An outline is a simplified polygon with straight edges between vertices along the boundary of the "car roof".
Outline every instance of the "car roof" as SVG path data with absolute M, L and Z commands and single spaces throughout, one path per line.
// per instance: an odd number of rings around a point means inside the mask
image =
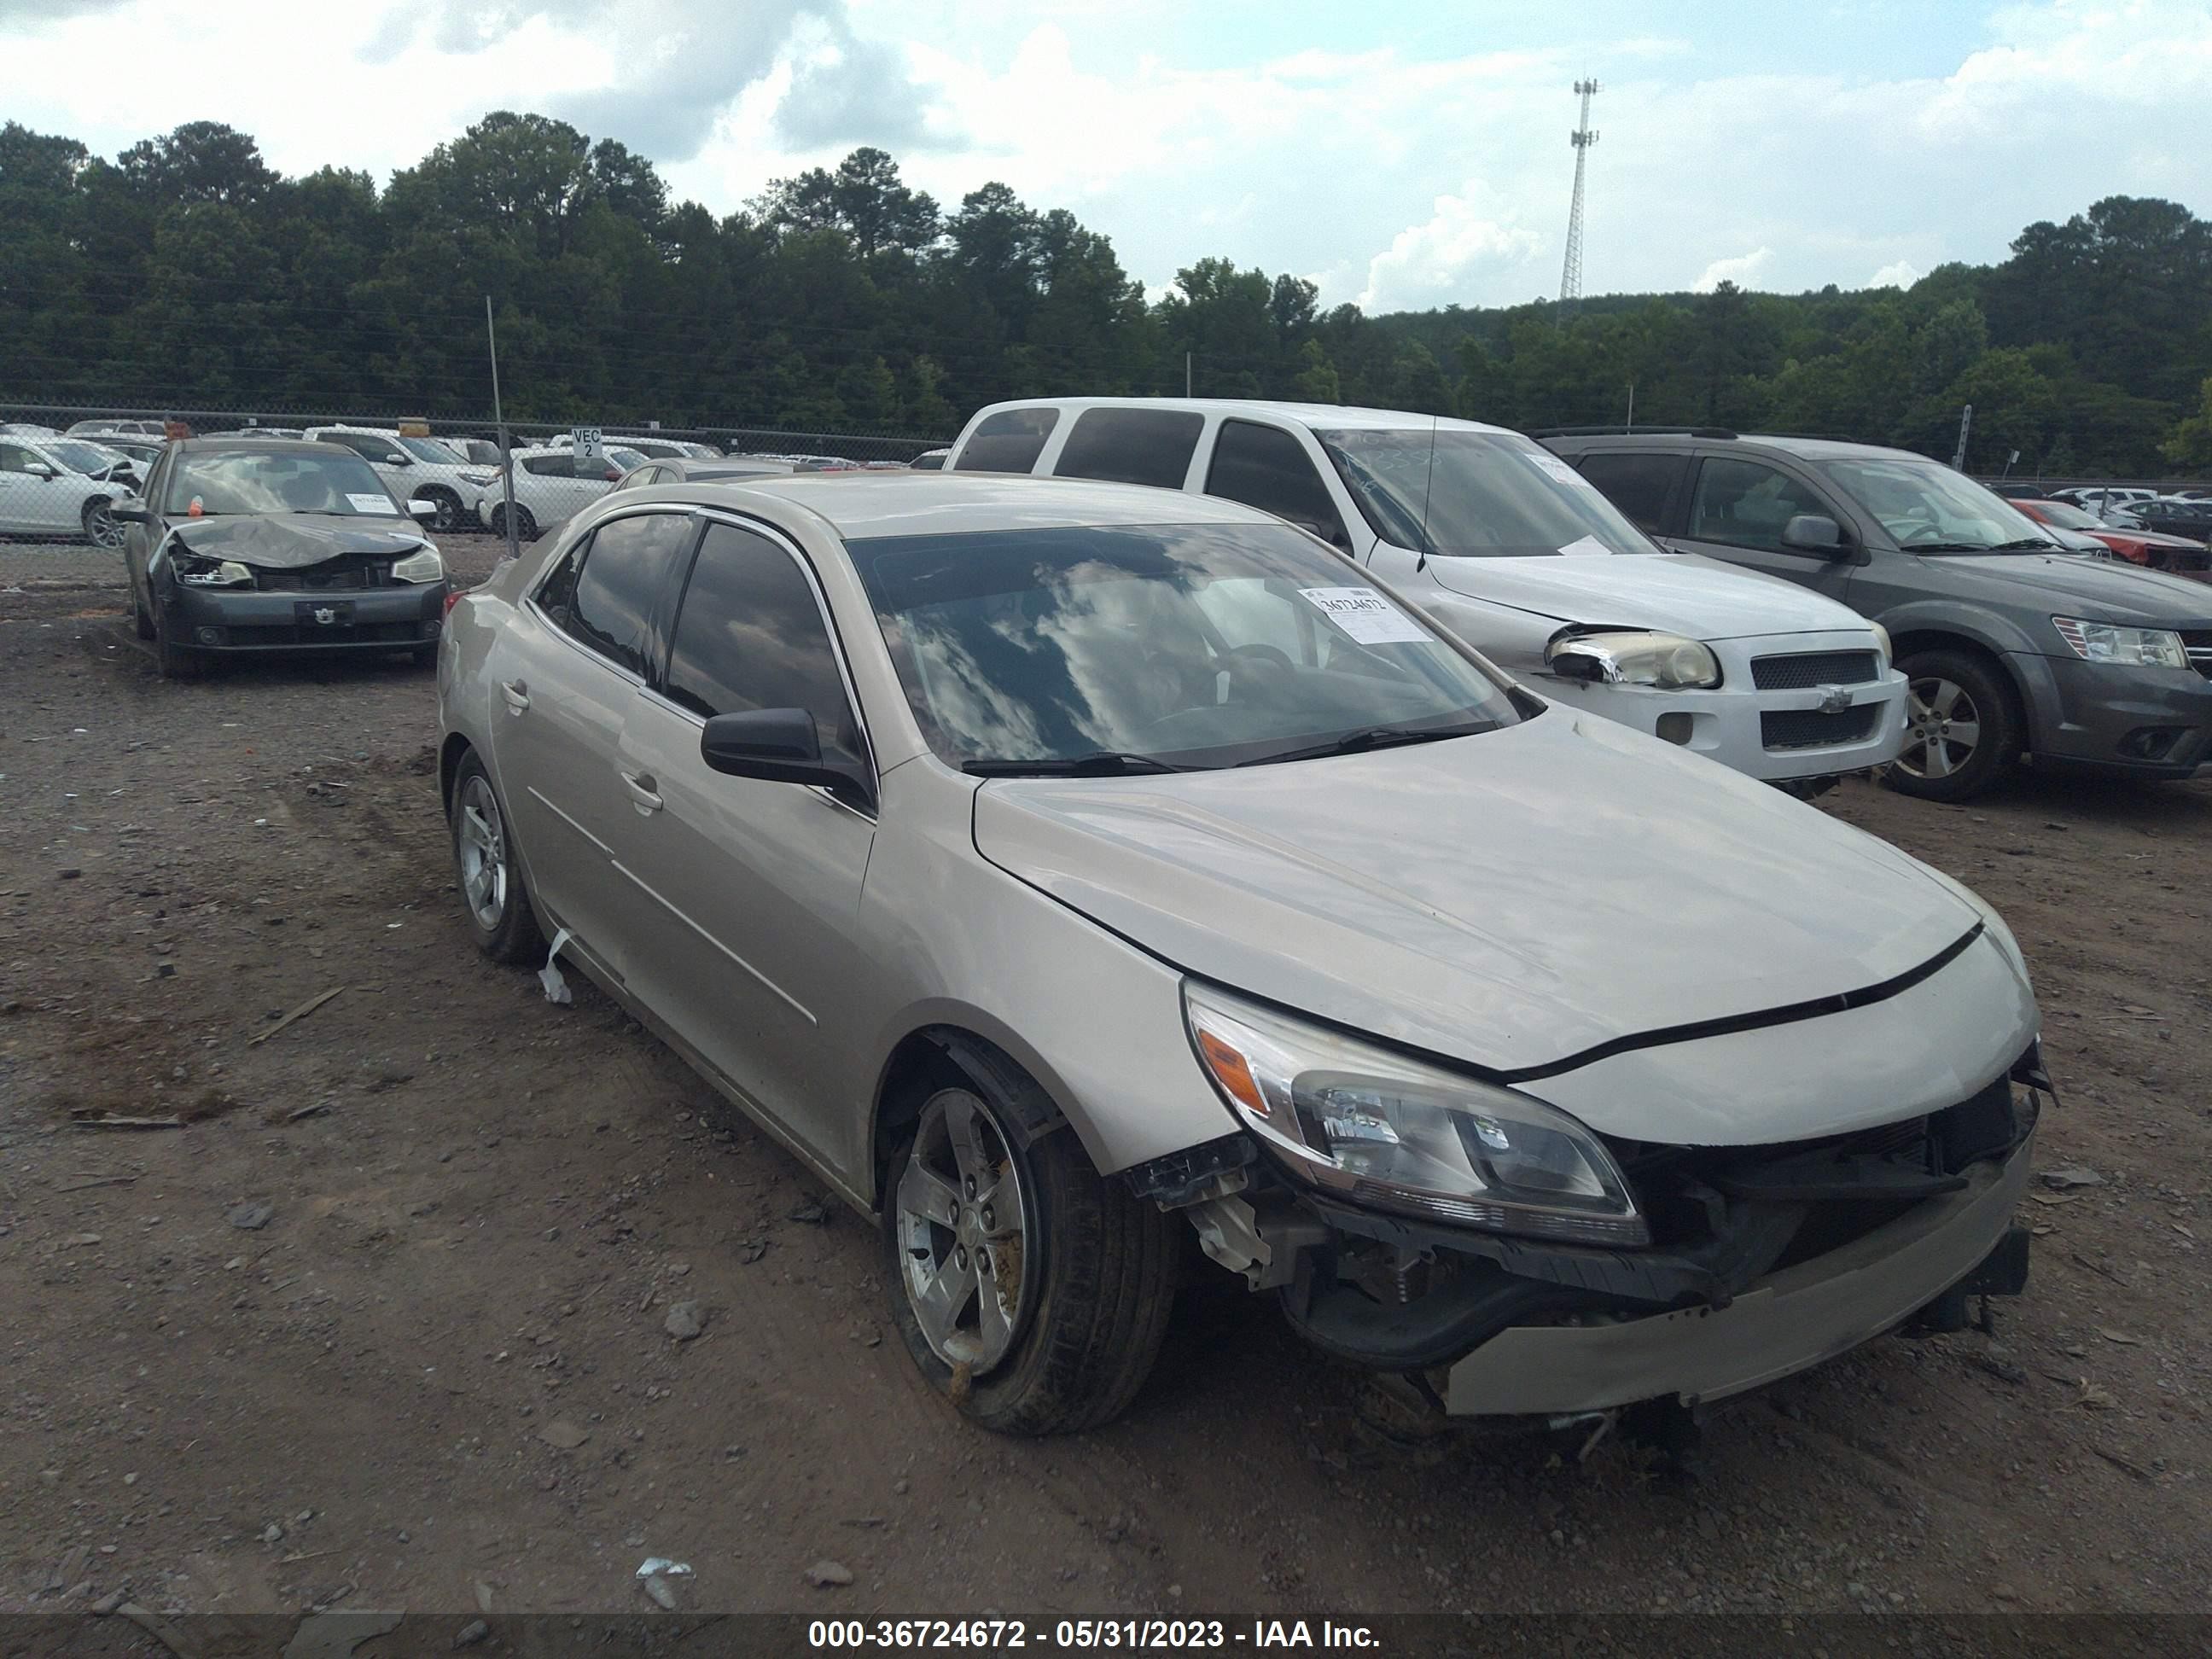
M 168 447 L 192 453 L 216 452 L 248 452 L 309 454 L 325 459 L 331 455 L 331 447 L 307 440 L 221 434 L 173 441 Z
M 704 480 L 660 488 L 749 510 L 798 509 L 817 519 L 847 541 L 895 536 L 968 533 L 1008 530 L 1175 524 L 1280 524 L 1273 515 L 1224 499 L 1137 485 L 1006 474 L 854 471 L 805 473 L 751 480 Z
M 1182 410 L 1231 416 L 1264 416 L 1323 429 L 1428 430 L 1432 420 L 1439 429 L 1504 434 L 1510 428 L 1458 418 L 1403 410 L 1274 400 L 1177 398 L 1088 397 L 1004 400 L 981 412 L 988 414 L 1007 410 L 1048 407 L 1076 413 L 1093 408 L 1124 408 L 1152 410 Z
M 1942 464 L 1926 454 L 1900 448 L 1833 438 L 1773 434 L 1680 431 L 1655 428 L 1650 431 L 1563 432 L 1545 434 L 1547 439 L 1589 447 L 1660 447 L 1675 449 L 1705 446 L 1723 450 L 1732 445 L 1760 446 L 1808 459 L 1828 459 L 1881 458 Z

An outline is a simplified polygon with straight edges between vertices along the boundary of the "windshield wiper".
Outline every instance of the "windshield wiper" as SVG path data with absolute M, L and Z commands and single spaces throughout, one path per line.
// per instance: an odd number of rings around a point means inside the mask
M 1181 772 L 1201 769 L 1176 765 L 1145 754 L 1114 751 L 1099 751 L 1073 757 L 1042 757 L 1028 759 L 973 759 L 962 763 L 962 772 L 981 777 L 1054 776 L 1079 777 Z
M 1374 727 L 1353 732 L 1326 743 L 1267 754 L 1238 763 L 1239 767 L 1297 761 L 1468 736 L 1489 729 L 1486 725 L 1473 724 L 1444 727 Z
M 1987 550 L 1995 551 L 2023 550 L 2063 550 L 2055 543 L 2045 538 L 2029 538 L 2016 539 L 1996 544 Z

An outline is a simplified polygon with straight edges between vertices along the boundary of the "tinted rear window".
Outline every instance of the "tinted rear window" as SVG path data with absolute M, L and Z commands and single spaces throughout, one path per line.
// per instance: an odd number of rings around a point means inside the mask
M 1058 420 L 1059 410 L 1049 407 L 1002 410 L 984 419 L 961 452 L 956 471 L 1024 473 L 1031 471 Z
M 1056 475 L 1180 489 L 1183 483 L 1203 423 L 1202 415 L 1189 411 L 1099 407 L 1084 411 L 1077 418 L 1054 470 Z
M 1676 454 L 1607 453 L 1587 454 L 1579 464 L 1579 470 L 1632 522 L 1650 533 L 1660 533 L 1664 526 L 1664 513 L 1674 488 L 1686 470 L 1688 457 Z

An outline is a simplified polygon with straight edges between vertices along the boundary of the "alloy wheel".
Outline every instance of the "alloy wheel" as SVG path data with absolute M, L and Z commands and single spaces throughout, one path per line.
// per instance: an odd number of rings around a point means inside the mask
M 83 525 L 88 538 L 97 546 L 112 549 L 120 547 L 124 540 L 124 533 L 119 522 L 114 519 L 111 508 L 103 501 L 88 504 L 83 515 Z
M 997 1364 L 1012 1346 L 1024 1310 L 1025 1286 L 1034 1280 L 1033 1219 L 1016 1161 L 995 1121 L 977 1096 L 948 1089 L 926 1105 L 895 1199 L 899 1254 L 905 1293 L 923 1335 L 940 1360 L 981 1375 Z
M 459 861 L 464 897 L 478 925 L 488 932 L 498 928 L 507 905 L 509 875 L 504 825 L 488 780 L 479 775 L 469 776 L 463 786 L 457 811 Z
M 1952 680 L 1938 678 L 1913 679 L 1908 690 L 1906 739 L 1895 764 L 1911 777 L 1932 779 L 1948 777 L 1961 770 L 1970 763 L 1981 738 L 1981 716 L 1966 689 Z

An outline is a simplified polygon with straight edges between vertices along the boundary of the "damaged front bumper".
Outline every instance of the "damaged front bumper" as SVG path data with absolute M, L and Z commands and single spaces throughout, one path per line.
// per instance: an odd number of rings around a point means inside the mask
M 200 650 L 231 651 L 356 648 L 390 651 L 433 644 L 440 636 L 449 581 L 441 581 L 333 592 L 196 588 L 178 585 L 162 599 L 166 623 L 179 641 Z
M 2026 1281 L 2027 1236 L 2011 1219 L 2030 1175 L 2033 1133 L 2050 1081 L 2033 1046 L 2010 1070 L 1955 1105 L 1925 1116 L 1811 1142 L 1736 1148 L 1620 1147 L 1640 1205 L 1662 1230 L 1653 1246 L 1630 1249 L 1565 1244 L 1357 1208 L 1280 1177 L 1252 1142 L 1227 1137 L 1132 1171 L 1137 1190 L 1188 1215 L 1208 1255 L 1279 1296 L 1286 1319 L 1308 1341 L 1344 1360 L 1402 1377 L 1433 1407 L 1455 1415 L 1559 1417 L 1667 1400 L 1694 1406 L 1729 1397 L 1814 1365 L 1906 1323 L 1957 1329 L 1968 1296 L 2018 1294 Z

